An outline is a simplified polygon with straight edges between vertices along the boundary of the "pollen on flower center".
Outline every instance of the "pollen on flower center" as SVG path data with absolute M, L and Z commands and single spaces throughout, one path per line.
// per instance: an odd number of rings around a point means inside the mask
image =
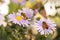
M 46 22 L 43 22 L 43 26 L 42 24 L 43 29 L 48 29 L 48 26 Z
M 22 17 L 20 16 L 16 16 L 16 18 L 18 21 L 22 20 Z
M 22 0 L 17 0 L 18 2 L 22 2 Z

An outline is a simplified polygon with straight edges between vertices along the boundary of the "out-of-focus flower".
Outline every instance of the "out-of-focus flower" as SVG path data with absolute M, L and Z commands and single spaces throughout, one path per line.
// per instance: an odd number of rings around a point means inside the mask
M 14 13 L 9 15 L 8 16 L 8 22 L 12 22 L 12 23 L 20 25 L 20 26 L 23 25 L 23 26 L 28 24 L 28 21 L 22 17 L 20 13 L 15 13 L 17 14 Z
M 33 6 L 32 2 L 31 1 L 27 1 L 25 5 L 25 7 L 30 8 L 34 7 Z
M 55 16 L 56 12 L 55 6 L 54 2 L 52 2 L 48 1 L 48 2 L 44 4 L 44 7 L 46 11 L 46 15 L 49 16 L 50 15 L 51 16 Z
M 12 0 L 14 3 L 22 5 L 22 6 L 26 4 L 26 0 Z
M 4 3 L 0 3 L 0 14 L 4 15 L 4 16 L 8 14 L 9 10 L 9 9 L 8 5 Z
M 0 14 L 0 26 L 3 25 L 4 27 L 8 24 L 5 22 L 5 20 L 4 16 Z
M 31 9 L 27 8 L 22 8 L 22 13 L 20 14 L 23 14 L 24 13 L 28 19 L 31 19 L 33 17 L 34 13 L 35 12 Z
M 4 4 L 5 3 L 6 5 L 10 4 L 10 0 L 2 0 Z
M 47 19 L 43 18 L 42 20 L 41 18 L 39 22 L 35 23 L 35 27 L 37 31 L 39 31 L 41 35 L 48 34 L 53 34 L 53 30 L 57 29 L 56 28 L 56 24 L 49 19 Z

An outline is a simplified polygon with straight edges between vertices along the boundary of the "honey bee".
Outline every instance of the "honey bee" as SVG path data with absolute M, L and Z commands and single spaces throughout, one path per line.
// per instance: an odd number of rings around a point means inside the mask
M 23 19 L 28 19 L 27 15 L 25 13 L 21 13 L 21 15 L 25 18 Z
M 48 26 L 46 22 L 43 22 L 43 26 L 42 24 L 43 29 L 48 29 Z

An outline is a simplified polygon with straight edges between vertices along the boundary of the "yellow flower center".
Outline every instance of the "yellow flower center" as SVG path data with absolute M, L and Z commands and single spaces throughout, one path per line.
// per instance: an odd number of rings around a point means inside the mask
M 16 16 L 16 18 L 18 21 L 22 20 L 22 17 L 20 16 Z
M 22 2 L 22 0 L 17 0 L 18 2 Z
M 43 29 L 48 29 L 48 26 L 46 22 L 43 22 L 43 26 L 42 24 Z

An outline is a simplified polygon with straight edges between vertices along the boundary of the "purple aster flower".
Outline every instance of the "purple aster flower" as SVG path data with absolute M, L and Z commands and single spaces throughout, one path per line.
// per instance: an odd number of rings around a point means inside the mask
M 26 4 L 26 0 L 12 0 L 14 3 L 22 5 L 22 6 Z
M 21 27 L 21 25 L 25 26 L 23 25 L 28 25 L 28 21 L 23 18 L 20 13 L 15 13 L 8 15 L 8 22 L 11 22 L 15 24 L 19 24 Z
M 35 22 L 35 27 L 37 31 L 39 31 L 41 35 L 46 34 L 53 34 L 53 30 L 57 29 L 56 28 L 56 24 L 49 19 L 40 19 L 40 21 L 36 23 Z
M 34 15 L 34 11 L 32 9 L 26 8 L 22 8 L 22 13 L 24 13 L 28 19 L 32 19 L 33 15 Z

